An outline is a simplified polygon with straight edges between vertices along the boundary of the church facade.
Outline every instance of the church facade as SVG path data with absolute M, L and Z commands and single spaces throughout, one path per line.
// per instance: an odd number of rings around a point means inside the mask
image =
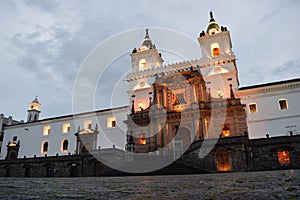
M 182 154 L 191 164 L 196 162 L 199 168 L 205 166 L 214 171 L 239 171 L 267 169 L 261 159 L 265 154 L 271 155 L 269 165 L 279 166 L 291 164 L 300 167 L 299 163 L 296 159 L 300 152 L 299 145 L 300 108 L 297 102 L 300 94 L 300 80 L 296 79 L 241 88 L 239 83 L 236 56 L 232 49 L 232 44 L 229 30 L 223 26 L 219 26 L 211 11 L 209 23 L 206 30 L 201 32 L 198 39 L 202 54 L 200 59 L 165 65 L 162 56 L 151 40 L 148 28 L 140 48 L 134 48 L 131 54 L 132 70 L 126 77 L 129 87 L 128 106 L 78 114 L 44 119 L 39 119 L 41 108 L 37 97 L 32 101 L 29 108 L 27 122 L 6 126 L 1 153 L 1 159 L 12 160 L 19 158 L 31 158 L 55 156 L 79 155 L 86 151 L 95 151 L 112 147 L 139 154 L 153 153 L 157 155 L 166 155 L 171 154 L 178 159 Z M 202 160 L 200 149 L 204 141 L 217 141 L 215 146 Z M 259 150 L 265 150 L 263 156 Z M 75 124 L 74 117 L 78 120 Z

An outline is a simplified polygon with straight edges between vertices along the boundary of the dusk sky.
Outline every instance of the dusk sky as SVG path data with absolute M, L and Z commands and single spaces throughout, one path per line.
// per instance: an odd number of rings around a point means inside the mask
M 81 65 L 88 54 L 100 43 L 112 36 L 128 30 L 140 28 L 149 28 L 151 38 L 151 27 L 157 27 L 177 31 L 197 42 L 197 38 L 202 30 L 206 30 L 209 19 L 209 11 L 213 10 L 216 21 L 221 25 L 227 26 L 230 32 L 234 51 L 238 59 L 239 78 L 241 87 L 263 83 L 300 77 L 300 28 L 299 24 L 300 14 L 300 1 L 295 0 L 233 1 L 185 1 L 177 0 L 155 1 L 151 0 L 137 1 L 117 1 L 111 0 L 107 1 L 51 0 L 47 1 L 39 0 L 2 0 L 0 4 L 0 57 L 1 61 L 0 68 L 1 81 L 0 86 L 1 93 L 0 104 L 0 112 L 19 120 L 26 120 L 28 105 L 37 95 L 41 105 L 41 118 L 60 116 L 72 113 L 72 96 L 74 80 Z M 128 54 L 121 57 L 116 65 L 120 67 L 130 67 L 130 53 L 133 49 L 128 49 Z M 100 100 L 96 104 L 95 109 L 107 108 L 109 105 Z M 98 95 L 98 99 L 109 99 L 100 91 Z M 136 40 L 138 46 L 144 37 L 143 33 Z M 173 62 L 165 58 L 165 64 Z M 159 43 L 153 41 L 156 45 L 159 51 Z M 115 71 L 110 71 L 112 77 Z M 199 47 L 199 59 L 201 55 Z

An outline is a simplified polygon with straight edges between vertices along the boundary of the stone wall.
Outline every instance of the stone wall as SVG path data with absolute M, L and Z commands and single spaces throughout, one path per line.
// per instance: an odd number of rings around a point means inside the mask
M 71 156 L 58 156 L 50 157 L 28 158 L 19 159 L 8 161 L 10 160 L 0 160 L 0 176 L 29 177 L 60 177 L 77 176 L 81 176 L 83 175 L 88 176 L 92 176 L 91 170 L 88 168 L 86 164 L 91 157 L 89 156 L 69 155 Z
M 296 168 L 300 168 L 300 135 L 293 136 L 286 136 L 267 138 L 259 139 L 255 139 L 249 140 L 249 144 L 251 148 L 251 156 L 253 163 L 252 170 L 273 170 L 277 169 Z M 286 150 L 290 153 L 290 164 L 282 165 L 279 162 L 277 153 L 280 151 L 287 151 Z
M 206 152 L 207 148 L 214 144 L 214 140 L 208 140 L 204 141 L 208 144 L 205 148 L 205 144 L 203 144 L 203 141 L 198 141 L 192 144 L 192 148 L 194 147 L 195 149 L 187 152 L 183 157 L 183 161 L 195 166 L 202 170 L 206 172 L 216 172 L 220 171 L 218 168 L 218 161 L 217 157 L 221 154 L 228 154 L 228 157 L 230 165 L 230 172 L 248 171 L 251 165 L 248 161 L 249 150 L 248 141 L 249 141 L 247 136 L 235 136 L 237 137 L 219 138 L 217 142 L 212 149 L 205 157 L 201 158 L 201 153 Z
M 183 156 L 175 162 L 165 168 L 145 175 L 164 174 L 208 173 L 223 172 L 255 171 L 262 170 L 292 169 L 300 168 L 300 135 L 266 138 L 249 140 L 247 135 L 241 136 L 223 138 L 218 138 L 216 145 L 214 140 L 205 140 L 205 144 L 201 141 L 194 142 Z M 0 160 L 0 177 L 10 176 L 17 177 L 61 177 L 84 176 L 101 176 L 130 175 L 125 173 L 115 170 L 103 164 L 89 154 L 73 155 L 30 158 L 25 158 L 13 160 Z M 288 151 L 290 156 L 290 164 L 279 164 L 277 153 L 281 151 Z M 109 157 L 113 156 L 122 157 L 124 152 L 112 150 L 106 150 L 101 153 Z M 220 170 L 220 155 L 225 156 L 221 163 L 224 161 L 229 163 L 224 171 Z M 204 152 L 209 149 L 209 152 L 205 157 L 201 158 L 200 154 Z M 215 145 L 210 150 L 210 145 Z

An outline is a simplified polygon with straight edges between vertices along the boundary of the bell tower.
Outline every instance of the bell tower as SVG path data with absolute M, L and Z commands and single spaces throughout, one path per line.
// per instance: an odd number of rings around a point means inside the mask
M 230 36 L 230 32 L 228 31 L 227 27 L 219 25 L 214 18 L 212 10 L 210 13 L 210 19 L 206 31 L 203 30 L 200 34 L 198 38 L 202 53 L 202 60 L 205 61 L 205 65 L 201 69 L 201 71 L 207 84 L 207 88 L 210 88 L 212 97 L 229 98 L 230 96 L 230 90 L 229 85 L 232 84 L 233 91 L 237 91 L 239 85 L 238 74 L 236 63 L 236 57 L 232 49 L 232 44 Z
M 131 55 L 132 68 L 132 72 L 136 72 L 137 73 L 142 72 L 147 70 L 151 70 L 159 67 L 162 66 L 163 60 L 161 57 L 161 54 L 159 54 L 155 46 L 155 44 L 152 44 L 152 42 L 149 36 L 149 31 L 150 30 L 146 29 L 146 33 L 143 41 L 140 48 L 134 48 Z
M 130 53 L 132 65 L 132 72 L 127 75 L 127 80 L 129 85 L 129 89 L 128 93 L 131 100 L 130 105 L 131 103 L 131 109 L 133 112 L 137 111 L 141 111 L 147 109 L 150 105 L 150 104 L 153 99 L 153 89 L 152 85 L 155 79 L 155 75 L 154 70 L 160 68 L 163 64 L 163 60 L 160 54 L 156 48 L 155 44 L 153 44 L 150 38 L 148 29 L 146 29 L 145 36 L 141 44 L 140 48 L 134 48 L 131 54 Z
M 37 95 L 34 100 L 30 103 L 30 107 L 29 110 L 27 110 L 28 113 L 27 122 L 37 121 L 39 120 L 40 108 L 41 104 L 39 102 L 37 98 Z

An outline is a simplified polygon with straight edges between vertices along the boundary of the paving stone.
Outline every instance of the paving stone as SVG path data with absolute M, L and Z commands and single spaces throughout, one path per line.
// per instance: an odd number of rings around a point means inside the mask
M 206 200 L 213 199 L 263 199 L 269 200 L 282 199 L 300 199 L 300 170 L 288 170 L 284 171 L 246 172 L 235 173 L 215 174 L 188 175 L 154 176 L 107 177 L 59 178 L 0 178 L 0 199 L 138 199 L 160 199 L 164 200 L 169 199 L 201 199 Z

